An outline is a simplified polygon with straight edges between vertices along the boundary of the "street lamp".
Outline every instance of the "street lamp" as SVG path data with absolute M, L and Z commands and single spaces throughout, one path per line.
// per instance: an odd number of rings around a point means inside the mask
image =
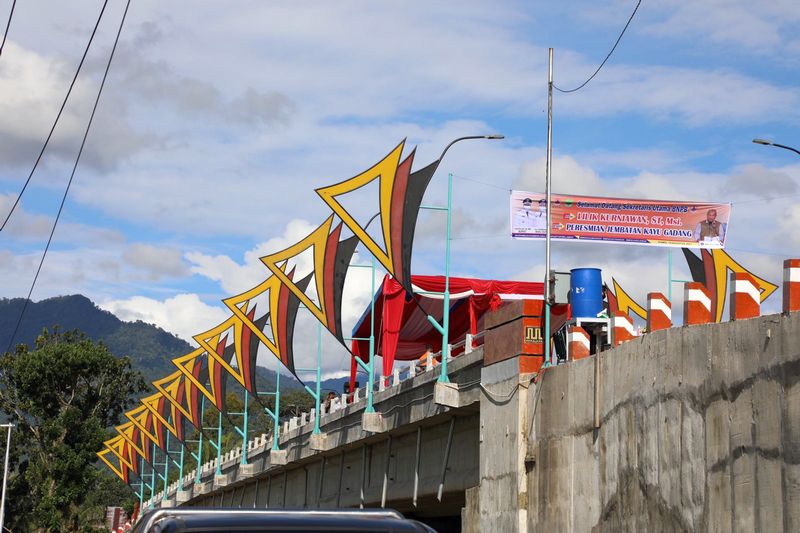
M 427 319 L 442 336 L 442 359 L 440 371 L 439 381 L 446 383 L 450 381 L 447 375 L 447 359 L 449 355 L 449 317 L 450 295 L 449 289 L 450 253 L 452 210 L 452 183 L 453 173 L 448 173 L 447 214 L 447 233 L 445 267 L 445 286 L 443 294 L 443 315 L 441 326 L 436 319 L 429 315 Z M 487 135 L 465 136 L 457 138 L 449 143 L 442 152 L 439 158 L 439 165 L 450 147 L 456 143 L 464 140 L 481 139 L 500 140 L 506 137 L 500 134 Z M 433 208 L 441 210 L 443 208 Z
M 776 143 L 764 139 L 756 138 L 751 141 L 756 144 L 769 146 L 773 146 L 781 148 L 792 151 L 800 155 L 800 151 L 792 147 Z

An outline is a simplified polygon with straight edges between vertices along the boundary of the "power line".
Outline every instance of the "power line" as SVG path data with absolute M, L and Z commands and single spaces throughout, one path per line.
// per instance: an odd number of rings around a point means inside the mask
M 770 251 L 751 249 L 737 248 L 726 246 L 726 249 L 746 253 L 761 255 L 769 255 L 783 257 L 788 257 L 791 255 L 786 253 L 781 253 Z
M 2 56 L 2 52 L 4 47 L 9 30 L 16 2 L 16 0 L 13 0 L 12 4 L 5 29 L 3 37 L 2 42 L 0 42 L 0 56 Z
M 109 0 L 105 0 L 81 59 L 62 104 L 43 145 L 27 178 L 20 192 L 11 208 L 0 227 L 0 232 L 5 228 L 10 218 L 20 202 L 21 198 L 30 182 L 34 173 L 37 168 L 50 141 L 66 105 L 88 53 L 90 47 L 93 41 Z
M 511 192 L 511 189 L 504 187 L 488 182 L 479 180 L 474 178 L 453 174 L 453 177 L 459 179 L 468 181 L 484 185 L 490 187 L 502 190 L 507 192 Z
M 611 49 L 603 61 L 589 78 L 576 88 L 567 90 L 562 89 L 553 84 L 553 88 L 563 93 L 569 93 L 578 91 L 590 82 L 599 72 L 611 56 L 612 55 L 624 34 L 634 17 L 640 5 L 642 0 L 638 0 L 637 4 L 619 36 Z
M 747 204 L 750 203 L 761 202 L 784 199 L 800 197 L 800 194 L 793 195 L 787 195 L 770 197 L 754 199 L 741 201 L 735 201 L 729 202 L 733 205 Z
M 28 293 L 27 297 L 23 303 L 23 307 L 21 311 L 14 330 L 9 342 L 6 352 L 10 352 L 15 338 L 23 319 L 27 307 L 31 297 L 53 238 L 57 226 L 79 163 L 99 102 L 110 68 L 128 12 L 131 0 L 127 0 L 126 6 L 117 31 L 113 46 L 110 53 L 91 113 L 64 193 L 46 245 Z

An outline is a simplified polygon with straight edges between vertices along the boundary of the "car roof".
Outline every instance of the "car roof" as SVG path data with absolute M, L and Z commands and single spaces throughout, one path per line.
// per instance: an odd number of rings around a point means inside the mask
M 210 532 L 214 531 L 251 532 L 286 531 L 297 532 L 344 531 L 397 532 L 432 532 L 432 529 L 414 520 L 406 520 L 398 511 L 388 510 L 278 510 L 181 508 L 183 509 L 161 509 L 149 512 L 144 515 L 134 529 L 134 533 Z

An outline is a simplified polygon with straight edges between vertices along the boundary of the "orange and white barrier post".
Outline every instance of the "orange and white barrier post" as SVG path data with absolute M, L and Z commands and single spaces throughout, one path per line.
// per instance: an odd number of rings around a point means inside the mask
M 786 259 L 783 264 L 784 269 L 783 282 L 783 312 L 786 313 L 800 311 L 800 259 Z
M 576 360 L 588 357 L 590 354 L 590 340 L 589 335 L 581 326 L 570 326 L 568 329 L 568 342 L 570 359 Z
M 613 340 L 614 346 L 617 346 L 634 338 L 635 338 L 636 334 L 634 327 L 633 321 L 627 313 L 614 315 L 612 318 L 613 330 Z
M 647 326 L 648 333 L 659 330 L 670 328 L 672 324 L 671 307 L 671 302 L 661 293 L 648 293 Z
M 696 282 L 689 282 L 684 284 L 684 325 L 691 325 L 711 323 L 711 297 L 709 291 L 702 283 Z
M 760 314 L 760 293 L 759 286 L 754 277 L 747 273 L 731 273 L 730 284 L 731 289 L 730 302 L 730 316 L 731 320 L 737 320 L 758 317 Z

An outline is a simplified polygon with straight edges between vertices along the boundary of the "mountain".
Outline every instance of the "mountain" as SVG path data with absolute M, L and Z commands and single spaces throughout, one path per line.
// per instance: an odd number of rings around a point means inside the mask
M 129 322 L 122 321 L 110 312 L 101 309 L 82 294 L 56 297 L 29 303 L 24 318 L 13 343 L 33 345 L 37 336 L 46 328 L 51 330 L 57 326 L 62 331 L 78 329 L 95 341 L 103 342 L 115 356 L 130 356 L 133 367 L 141 372 L 148 383 L 176 371 L 171 359 L 192 351 L 194 346 L 155 325 L 141 321 Z M 24 302 L 22 298 L 0 298 L 0 350 L 5 350 L 9 343 Z M 256 373 L 260 390 L 274 390 L 275 371 L 258 366 Z M 282 388 L 294 389 L 301 386 L 292 380 L 282 380 Z

